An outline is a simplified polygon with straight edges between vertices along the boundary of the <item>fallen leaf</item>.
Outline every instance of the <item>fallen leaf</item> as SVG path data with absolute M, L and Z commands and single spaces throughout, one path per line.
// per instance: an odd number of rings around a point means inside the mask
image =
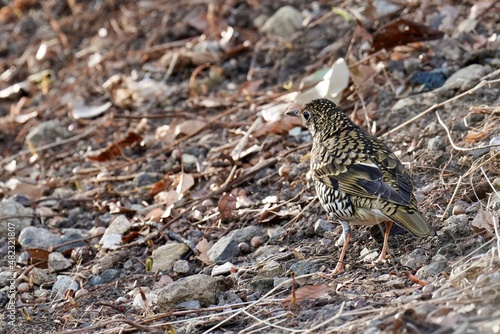
M 182 135 L 186 135 L 201 130 L 206 124 L 206 122 L 201 120 L 191 119 L 193 120 L 189 120 L 182 122 L 175 127 L 175 135 L 176 137 L 182 134 Z
M 295 291 L 295 297 L 297 301 L 309 299 L 316 299 L 321 297 L 325 295 L 330 291 L 330 287 L 326 284 L 322 283 L 324 284 L 308 285 L 304 286 L 300 288 Z M 291 302 L 293 297 L 292 298 L 292 294 L 288 296 L 282 301 L 285 303 Z
M 236 198 L 233 194 L 229 193 L 224 193 L 221 197 L 218 203 L 218 209 L 223 220 L 230 218 L 232 215 L 233 210 L 236 208 Z
M 372 50 L 375 52 L 384 49 L 389 49 L 396 46 L 416 42 L 439 39 L 445 36 L 443 32 L 433 29 L 423 24 L 414 22 L 403 18 L 399 18 L 381 27 L 378 31 L 373 34 Z
M 474 233 L 479 234 L 486 238 L 490 238 L 494 236 L 494 220 L 495 218 L 492 212 L 483 210 L 479 210 L 471 223 L 471 227 Z
M 198 259 L 205 264 L 210 264 L 212 263 L 209 258 L 207 252 L 208 254 L 209 249 L 211 248 L 206 238 L 202 238 L 196 245 L 196 249 L 199 253 L 196 256 L 197 260 Z
M 48 267 L 48 259 L 50 252 L 44 249 L 38 249 L 32 248 L 30 249 L 26 249 L 26 252 L 29 254 L 30 258 L 30 263 L 36 267 L 39 268 L 43 269 L 47 269 Z
M 115 158 L 117 156 L 122 155 L 122 149 L 130 146 L 143 140 L 141 136 L 131 130 L 124 138 L 116 142 L 112 143 L 106 148 L 102 150 L 98 153 L 94 155 L 91 154 L 87 156 L 87 159 L 93 161 L 100 161 L 98 162 L 108 161 Z
M 472 130 L 469 130 L 467 133 L 465 140 L 465 141 L 469 143 L 484 139 L 487 135 L 486 133 Z
M 179 195 L 179 199 L 183 197 L 186 193 L 194 184 L 194 177 L 190 174 L 185 173 L 181 172 L 179 178 L 179 182 L 176 188 L 176 191 Z

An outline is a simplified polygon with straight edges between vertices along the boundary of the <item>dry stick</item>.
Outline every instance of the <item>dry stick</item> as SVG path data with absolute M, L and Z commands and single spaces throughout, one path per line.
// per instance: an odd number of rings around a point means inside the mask
M 482 81 L 474 87 L 469 90 L 462 93 L 440 103 L 436 104 L 425 110 L 416 116 L 405 122 L 393 129 L 380 136 L 382 138 L 386 137 L 395 132 L 426 115 L 432 111 L 450 102 L 454 101 L 470 94 L 481 88 L 486 85 L 500 82 L 500 78 L 496 80 Z M 499 71 L 495 71 L 494 73 L 498 72 Z
M 496 236 L 497 248 L 499 258 L 500 260 L 500 236 L 499 232 L 498 223 L 496 219 L 496 215 L 492 214 L 493 222 L 493 224 Z M 484 176 L 485 176 L 486 180 L 495 193 L 497 197 L 499 197 L 500 199 L 500 195 L 493 185 L 490 181 L 486 173 L 483 168 L 484 167 L 480 167 L 480 169 Z
M 269 319 L 264 320 L 257 317 L 245 310 L 241 311 L 249 317 L 253 319 L 259 323 L 260 324 L 265 325 L 269 327 L 276 328 L 281 330 L 288 331 L 294 333 L 299 333 L 303 331 L 301 330 L 296 330 L 280 326 L 275 323 L 273 324 L 268 321 L 272 319 Z M 272 320 L 273 320 L 278 317 L 282 317 L 287 315 L 286 314 L 282 314 L 278 316 L 273 318 Z
M 56 142 L 41 146 L 36 148 L 36 151 L 39 152 L 47 150 L 51 148 L 71 143 L 89 135 L 97 129 L 97 126 L 93 126 L 81 133 L 72 137 L 66 139 L 60 140 Z M 19 152 L 13 155 L 0 160 L 0 165 L 11 161 L 25 154 L 32 153 L 31 149 L 27 149 Z
M 304 332 L 304 334 L 309 333 L 314 333 L 314 331 L 319 329 L 327 325 L 331 322 L 341 317 L 345 306 L 346 301 L 343 301 L 338 312 L 332 317 L 331 317 L 323 322 L 311 328 Z
M 457 184 L 451 197 L 446 208 L 445 208 L 441 221 L 444 221 L 447 217 L 447 213 L 455 197 L 462 182 L 463 176 L 461 175 L 458 180 Z
M 467 152 L 476 150 L 481 149 L 496 147 L 500 147 L 500 144 L 489 145 L 479 146 L 481 147 L 466 148 L 460 147 L 455 144 L 451 137 L 451 133 L 449 129 L 445 124 L 440 117 L 438 112 L 436 111 L 435 113 L 439 123 L 444 129 L 447 134 L 450 143 L 455 150 L 460 151 Z

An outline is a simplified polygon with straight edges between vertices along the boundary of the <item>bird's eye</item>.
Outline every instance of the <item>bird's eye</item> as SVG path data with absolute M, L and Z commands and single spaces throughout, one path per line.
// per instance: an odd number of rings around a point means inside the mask
M 309 111 L 304 111 L 303 114 L 304 119 L 307 121 L 310 119 L 311 115 Z

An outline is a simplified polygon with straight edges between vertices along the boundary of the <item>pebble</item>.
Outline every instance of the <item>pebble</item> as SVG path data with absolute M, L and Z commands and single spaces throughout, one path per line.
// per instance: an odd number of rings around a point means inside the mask
M 284 6 L 279 9 L 262 25 L 261 30 L 269 35 L 286 39 L 290 39 L 296 31 L 302 28 L 302 24 L 303 18 L 301 14 L 298 10 L 291 6 Z
M 227 262 L 221 265 L 215 265 L 212 270 L 211 275 L 211 276 L 228 275 L 237 270 L 236 266 L 230 262 Z
M 48 249 L 58 244 L 60 236 L 52 233 L 47 229 L 43 228 L 29 226 L 24 228 L 19 235 L 18 242 L 24 249 L 29 248 L 33 248 Z
M 318 219 L 314 225 L 314 230 L 315 234 L 322 237 L 326 232 L 330 232 L 334 229 L 333 224 L 326 220 L 322 219 Z
M 153 264 L 152 270 L 155 272 L 162 270 L 168 271 L 172 270 L 175 263 L 185 254 L 189 251 L 189 247 L 183 243 L 175 242 L 173 241 L 166 244 L 155 249 L 152 254 Z
M 229 233 L 218 240 L 211 248 L 208 252 L 209 259 L 213 262 L 223 262 L 236 257 L 241 254 L 240 248 L 237 246 L 242 242 L 249 242 L 253 237 L 258 236 L 265 236 L 265 231 L 260 227 L 252 225 L 245 228 L 235 230 Z
M 273 241 L 277 241 L 279 240 L 287 234 L 287 230 L 280 226 L 279 227 L 268 229 L 267 234 L 270 240 Z
M 489 67 L 478 64 L 473 64 L 461 69 L 460 69 L 450 76 L 446 81 L 443 87 L 449 89 L 457 89 L 460 91 L 464 91 L 471 88 L 478 83 L 480 78 L 487 74 L 490 70 Z
M 52 120 L 45 122 L 41 123 L 30 130 L 26 138 L 26 143 L 28 147 L 32 147 L 37 148 L 37 147 L 56 142 L 57 140 L 66 138 L 70 136 L 71 134 L 67 127 L 62 124 L 56 120 Z
M 250 245 L 255 248 L 257 248 L 261 246 L 262 244 L 262 238 L 258 236 L 254 236 L 256 237 L 252 237 L 252 239 L 250 241 Z
M 241 254 L 245 255 L 250 253 L 251 252 L 251 248 L 249 244 L 246 242 L 242 242 L 238 244 L 238 248 L 240 249 Z
M 30 287 L 28 283 L 24 282 L 23 282 L 19 284 L 17 288 L 18 292 L 21 293 L 28 292 L 30 289 Z
M 412 251 L 411 252 L 404 255 L 400 258 L 400 261 L 401 265 L 406 266 L 413 269 L 417 269 L 425 265 L 428 257 L 422 249 L 417 248 Z
M 75 295 L 75 299 L 77 299 L 81 298 L 86 295 L 88 295 L 88 290 L 84 288 L 82 289 L 81 289 L 77 291 L 76 291 Z
M 119 269 L 110 268 L 103 271 L 101 274 L 92 276 L 89 280 L 90 285 L 98 285 L 108 283 L 113 281 L 119 277 L 122 271 Z
M 226 290 L 230 287 L 225 284 L 225 278 L 219 277 L 213 277 L 206 275 L 200 274 L 182 278 L 160 289 L 157 294 L 158 296 L 157 304 L 161 312 L 167 312 L 178 307 L 179 304 L 189 301 L 198 300 L 202 307 L 207 307 L 216 303 L 218 293 Z
M 0 237 L 8 237 L 9 232 L 14 232 L 16 237 L 20 235 L 21 231 L 30 226 L 33 219 L 31 216 L 34 217 L 34 210 L 30 208 L 25 207 L 13 199 L 3 199 L 0 203 L 0 217 L 4 217 L 3 218 L 0 224 Z M 14 225 L 14 230 L 10 227 Z
M 48 262 L 49 270 L 52 272 L 57 272 L 62 271 L 71 267 L 72 266 L 72 262 L 64 257 L 64 255 L 58 252 L 53 252 L 49 254 L 48 258 Z
M 186 274 L 188 273 L 190 269 L 189 262 L 185 260 L 178 260 L 174 263 L 173 270 L 175 272 L 181 274 Z
M 54 299 L 56 300 L 64 297 L 65 293 L 69 290 L 77 291 L 79 289 L 79 285 L 72 277 L 64 275 L 58 275 L 55 282 L 52 287 L 52 294 L 54 295 Z

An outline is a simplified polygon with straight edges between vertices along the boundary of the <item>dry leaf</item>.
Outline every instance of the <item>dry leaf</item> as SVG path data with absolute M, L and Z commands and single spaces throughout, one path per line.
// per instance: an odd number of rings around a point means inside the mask
M 481 235 L 486 238 L 490 238 L 494 236 L 494 221 L 495 217 L 494 217 L 492 212 L 483 210 L 479 210 L 477 214 L 471 223 L 471 227 L 473 232 Z
M 308 299 L 316 299 L 321 297 L 325 295 L 330 291 L 330 287 L 326 284 L 317 284 L 315 285 L 307 285 L 300 288 L 295 291 L 295 296 L 297 301 Z M 291 302 L 293 297 L 292 298 L 292 294 L 288 296 L 283 300 L 284 303 Z
M 112 143 L 106 148 L 102 150 L 96 155 L 91 155 L 87 156 L 87 159 L 93 161 L 100 161 L 98 162 L 107 161 L 113 159 L 117 156 L 121 155 L 122 153 L 121 149 L 128 147 L 143 140 L 141 136 L 131 130 L 126 136 L 126 137 L 116 142 Z
M 232 211 L 235 209 L 236 205 L 236 198 L 233 194 L 229 193 L 224 193 L 221 197 L 218 204 L 218 209 L 221 215 L 221 219 L 227 219 L 231 217 L 232 215 Z
M 193 119 L 195 120 L 188 120 L 183 122 L 179 124 L 175 127 L 175 136 L 191 134 L 191 133 L 196 132 L 200 130 L 206 125 L 206 121 L 199 120 Z
M 44 249 L 40 249 L 32 248 L 30 249 L 26 249 L 26 252 L 29 254 L 30 258 L 30 263 L 36 267 L 39 268 L 43 269 L 47 269 L 48 267 L 48 259 L 50 252 Z
M 486 133 L 482 132 L 475 131 L 473 130 L 469 130 L 467 133 L 467 135 L 465 140 L 470 143 L 473 142 L 484 139 L 487 135 Z
M 194 177 L 190 174 L 185 173 L 181 172 L 180 175 L 179 182 L 176 188 L 176 191 L 179 195 L 179 199 L 181 199 L 186 193 L 194 184 Z
M 209 258 L 207 252 L 208 254 L 209 249 L 211 248 L 206 238 L 202 238 L 196 245 L 196 249 L 199 253 L 196 256 L 197 260 L 198 259 L 205 264 L 210 264 L 212 263 Z

